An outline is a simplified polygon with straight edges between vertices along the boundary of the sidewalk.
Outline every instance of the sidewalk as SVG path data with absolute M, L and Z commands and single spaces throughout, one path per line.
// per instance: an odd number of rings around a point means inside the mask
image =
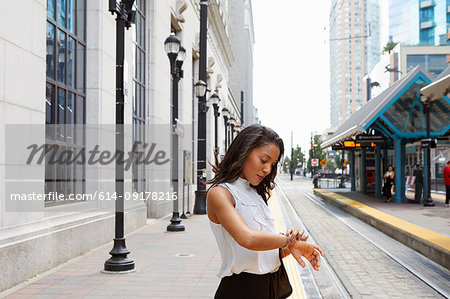
M 40 275 L 27 282 L 7 291 L 0 293 L 0 297 L 13 298 L 59 298 L 63 297 L 82 298 L 212 298 L 220 281 L 216 274 L 220 266 L 221 258 L 206 215 L 192 215 L 189 219 L 183 220 L 186 232 L 170 233 L 165 231 L 171 217 L 164 217 L 126 236 L 127 247 L 131 252 L 129 256 L 136 262 L 136 272 L 127 274 L 105 274 L 100 272 L 106 259 L 110 257 L 109 253 L 113 242 L 95 249 L 56 268 Z
M 193 215 L 188 219 L 182 221 L 185 226 L 185 232 L 170 233 L 166 232 L 166 228 L 169 223 L 170 216 L 157 220 L 126 236 L 126 245 L 131 252 L 129 256 L 136 262 L 136 271 L 128 274 L 105 274 L 101 272 L 105 260 L 111 256 L 107 253 L 112 249 L 112 242 L 87 253 L 0 294 L 0 298 L 59 298 L 64 297 L 81 298 L 212 298 L 221 280 L 216 276 L 221 264 L 221 256 L 210 227 L 207 215 Z M 293 289 L 291 299 L 305 298 L 305 291 L 300 278 L 296 261 L 291 257 L 287 257 L 284 261 Z M 272 211 L 277 231 L 285 231 L 286 229 L 277 197 L 274 195 L 269 207 Z
M 450 217 L 450 208 L 444 206 L 444 201 L 441 199 L 435 200 L 436 207 L 425 207 L 421 204 L 401 203 L 385 203 L 383 199 L 379 199 L 372 195 L 340 189 L 314 189 L 314 193 L 321 197 L 331 204 L 332 204 L 360 219 L 368 223 L 397 240 L 418 251 L 427 257 L 440 264 L 448 269 L 450 268 L 450 223 L 447 221 Z

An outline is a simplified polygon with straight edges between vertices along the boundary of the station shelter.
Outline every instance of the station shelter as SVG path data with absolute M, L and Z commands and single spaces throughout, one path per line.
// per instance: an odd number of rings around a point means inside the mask
M 407 146 L 413 144 L 417 145 L 427 137 L 426 118 L 426 110 L 430 106 L 421 101 L 421 88 L 431 83 L 434 79 L 423 67 L 418 66 L 386 89 L 382 93 L 370 100 L 348 118 L 327 140 L 322 143 L 322 148 L 331 147 L 335 150 L 345 150 L 349 152 L 349 159 L 351 179 L 351 190 L 365 193 L 374 192 L 377 198 L 382 198 L 382 177 L 388 166 L 389 160 L 393 161 L 395 176 L 394 180 L 395 192 L 394 202 L 402 202 L 405 198 L 405 159 Z M 430 139 L 434 140 L 439 137 L 442 142 L 448 142 L 450 130 L 450 101 L 448 95 L 434 101 L 429 112 L 430 120 Z M 430 154 L 427 146 L 423 151 L 425 157 Z M 424 182 L 427 182 L 428 171 L 424 171 Z M 393 159 L 389 159 L 388 152 L 393 152 Z M 426 164 L 424 169 L 429 169 Z M 427 186 L 423 186 L 426 191 Z

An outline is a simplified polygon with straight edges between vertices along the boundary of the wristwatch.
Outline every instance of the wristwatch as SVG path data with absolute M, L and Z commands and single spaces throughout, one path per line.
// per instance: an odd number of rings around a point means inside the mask
M 285 233 L 279 233 L 282 235 L 286 237 L 286 242 L 285 246 L 280 249 L 284 249 L 282 250 L 286 249 L 288 246 L 290 241 L 289 237 L 284 234 Z

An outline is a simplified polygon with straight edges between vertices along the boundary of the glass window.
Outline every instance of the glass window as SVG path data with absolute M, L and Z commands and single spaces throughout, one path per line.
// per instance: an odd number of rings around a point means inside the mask
M 65 124 L 66 119 L 65 116 L 66 101 L 65 100 L 66 90 L 62 89 L 58 89 L 58 93 L 57 110 L 57 138 L 60 140 L 64 141 L 65 137 L 64 127 L 63 124 Z
M 146 27 L 145 24 L 145 1 L 136 1 L 136 18 L 135 55 L 135 66 L 132 88 L 132 106 L 133 142 L 145 142 L 145 132 L 144 128 L 145 120 L 145 59 L 146 55 L 145 36 Z M 132 170 L 132 185 L 133 191 L 140 192 L 144 191 L 145 185 L 145 170 L 144 165 L 135 163 L 133 163 Z M 138 149 L 138 155 L 141 149 Z
M 76 24 L 77 28 L 76 33 L 78 37 L 82 40 L 85 40 L 85 21 L 86 17 L 85 6 L 85 0 L 77 0 L 76 11 Z
M 71 33 L 75 33 L 75 19 L 76 13 L 75 8 L 76 10 L 75 0 L 67 0 L 68 6 L 67 4 L 68 11 L 67 15 L 68 23 L 68 29 Z
M 57 68 L 58 66 L 57 75 L 57 80 L 61 83 L 65 84 L 66 82 L 65 78 L 66 62 L 66 35 L 63 31 L 59 30 L 58 31 L 57 35 L 58 55 L 58 63 Z
M 67 102 L 67 108 L 66 119 L 67 117 L 66 124 L 68 125 L 66 129 L 66 134 L 67 142 L 73 142 L 74 132 L 73 134 L 74 126 L 73 128 L 74 122 L 74 107 L 75 95 L 71 92 L 68 93 Z
M 75 83 L 74 85 L 75 65 L 74 61 L 75 59 L 75 51 L 74 46 L 75 48 L 75 42 L 73 38 L 69 36 L 68 43 L 68 50 L 67 54 L 68 60 L 67 70 L 68 68 L 67 75 L 67 84 L 69 87 L 74 88 Z
M 83 93 L 85 92 L 85 52 L 86 52 L 85 48 L 86 47 L 79 43 L 78 42 L 76 52 L 77 54 L 76 59 L 77 63 L 76 74 L 77 74 L 76 79 L 77 77 L 76 84 L 77 90 Z
M 64 0 L 56 0 L 57 2 L 57 20 L 58 24 L 64 27 L 66 27 L 66 1 Z
M 55 6 L 54 1 L 56 0 L 47 0 L 47 17 L 50 18 L 54 19 L 55 17 Z
M 47 146 L 58 145 L 58 150 L 67 153 L 73 153 L 85 147 L 84 136 L 84 127 L 80 127 L 75 131 L 73 124 L 85 124 L 85 58 L 86 46 L 84 30 L 85 26 L 85 0 L 47 0 L 46 59 L 46 142 Z M 77 192 L 81 193 L 84 189 L 85 165 L 50 165 L 47 162 L 45 170 L 45 193 L 56 191 L 67 196 L 72 193 Z M 47 199 L 46 206 L 50 203 Z M 66 203 L 74 201 L 63 201 Z
M 50 125 L 55 123 L 55 86 L 47 82 L 46 87 L 46 136 L 52 138 L 54 138 L 54 129 L 52 125 Z
M 46 76 L 53 79 L 55 78 L 55 26 L 48 22 L 47 23 L 47 35 L 46 56 Z

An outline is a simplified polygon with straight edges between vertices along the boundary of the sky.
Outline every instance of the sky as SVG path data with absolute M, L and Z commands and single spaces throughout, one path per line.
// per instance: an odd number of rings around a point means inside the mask
M 301 145 L 303 152 L 307 153 L 310 147 L 310 140 L 311 132 L 316 132 L 320 134 L 330 125 L 329 82 L 329 57 L 328 24 L 330 1 L 326 0 L 313 2 L 295 0 L 275 1 L 268 1 L 254 0 L 252 5 L 255 39 L 253 63 L 254 62 L 253 103 L 258 110 L 261 123 L 274 129 L 284 141 L 285 149 L 285 154 L 290 155 L 291 141 L 291 130 L 293 134 L 293 146 Z

